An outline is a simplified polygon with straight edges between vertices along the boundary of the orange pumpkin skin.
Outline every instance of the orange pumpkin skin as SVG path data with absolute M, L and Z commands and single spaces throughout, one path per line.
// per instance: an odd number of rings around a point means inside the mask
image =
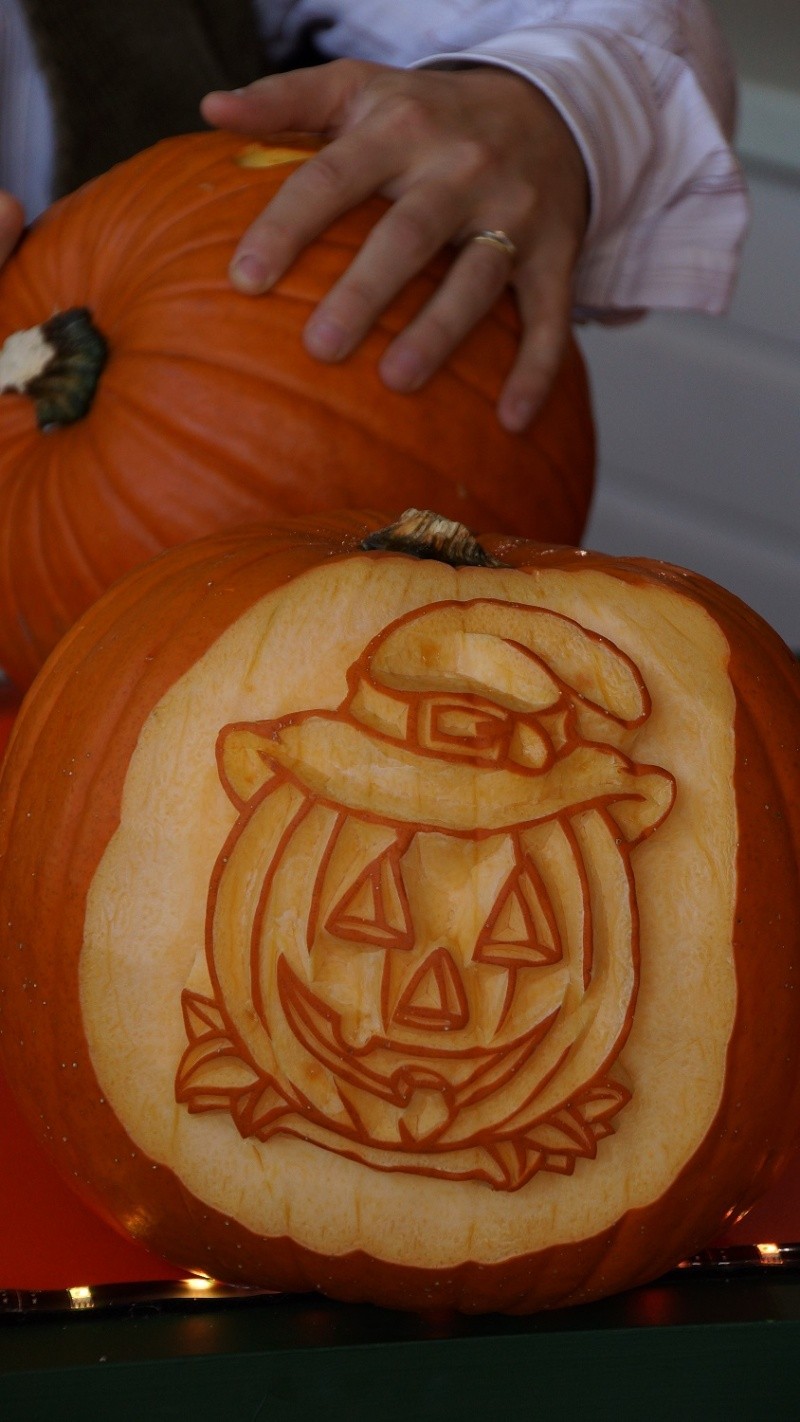
M 311 577 L 336 576 L 367 560 L 410 583 L 430 566 L 388 553 L 358 553 L 359 539 L 384 521 L 371 515 L 346 514 L 218 536 L 177 549 L 126 578 L 87 613 L 50 659 L 18 718 L 0 780 L 0 893 L 4 907 L 0 953 L 0 1059 L 26 1115 L 71 1184 L 102 1213 L 172 1261 L 227 1279 L 401 1307 L 522 1312 L 585 1301 L 648 1281 L 709 1241 L 771 1183 L 793 1143 L 800 1109 L 800 1003 L 794 989 L 800 955 L 800 686 L 794 660 L 774 633 L 736 599 L 703 579 L 666 565 L 490 537 L 481 542 L 518 577 L 554 579 L 565 588 L 598 578 L 637 603 L 666 592 L 723 638 L 733 705 L 732 793 L 735 803 L 734 884 L 730 950 L 735 993 L 718 1102 L 688 1158 L 660 1194 L 573 1238 L 510 1251 L 491 1261 L 469 1255 L 437 1263 L 435 1235 L 427 1243 L 430 1266 L 393 1261 L 390 1247 L 327 1252 L 281 1231 L 264 1237 L 192 1192 L 174 1170 L 147 1154 L 114 1112 L 87 1042 L 81 971 L 89 889 L 123 817 L 122 790 L 144 725 L 174 687 L 268 593 L 279 599 Z M 403 1213 L 423 1222 L 430 1180 L 410 1172 Z M 506 1196 L 472 1180 L 487 1206 L 521 1201 L 539 1177 Z M 649 911 L 643 899 L 640 998 L 646 998 Z M 589 1183 L 613 1137 L 575 1168 Z M 381 1175 L 362 1162 L 353 1166 L 371 1184 Z M 692 790 L 678 773 L 676 805 Z M 657 851 L 662 825 L 643 846 Z M 457 570 L 452 585 L 475 572 Z M 717 1009 L 709 987 L 709 1017 Z M 320 1170 L 332 1157 L 320 1150 Z
M 0 342 L 65 310 L 86 306 L 108 343 L 109 355 L 88 415 L 45 434 L 36 425 L 32 400 L 12 390 L 0 401 L 0 665 L 23 690 L 72 620 L 121 574 L 166 548 L 254 517 L 270 518 L 342 507 L 436 507 L 476 528 L 487 526 L 546 540 L 579 542 L 594 486 L 594 437 L 586 375 L 577 346 L 571 344 L 550 398 L 529 433 L 514 436 L 501 428 L 493 408 L 516 349 L 518 321 L 511 297 L 505 296 L 424 390 L 411 397 L 390 393 L 376 374 L 381 351 L 435 290 L 447 266 L 444 255 L 404 288 L 354 355 L 339 366 L 323 366 L 305 353 L 300 336 L 312 309 L 336 280 L 388 204 L 376 197 L 342 218 L 303 254 L 269 296 L 253 300 L 233 291 L 226 270 L 237 239 L 292 170 L 291 162 L 267 168 L 240 166 L 251 146 L 234 136 L 214 132 L 165 140 L 59 203 L 41 218 L 0 277 Z

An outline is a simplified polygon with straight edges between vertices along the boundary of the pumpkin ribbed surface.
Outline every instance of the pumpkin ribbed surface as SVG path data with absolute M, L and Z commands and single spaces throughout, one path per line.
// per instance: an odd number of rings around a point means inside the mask
M 518 322 L 511 298 L 505 296 L 425 389 L 409 398 L 384 388 L 375 369 L 381 352 L 434 290 L 447 264 L 444 255 L 408 284 L 353 356 L 339 366 L 323 366 L 304 353 L 300 333 L 313 308 L 343 270 L 386 204 L 377 197 L 342 218 L 305 252 L 270 294 L 253 300 L 232 290 L 226 269 L 238 238 L 293 166 L 242 167 L 243 141 L 218 132 L 167 140 L 64 199 L 40 219 L 0 278 L 0 339 L 37 327 L 58 312 L 86 309 L 108 347 L 88 413 L 64 427 L 41 430 L 30 397 L 10 390 L 0 401 L 0 664 L 23 688 L 74 618 L 121 574 L 164 548 L 256 516 L 292 515 L 337 507 L 433 505 L 469 524 L 560 542 L 579 541 L 591 498 L 594 462 L 593 429 L 585 371 L 576 346 L 571 345 L 551 396 L 529 433 L 514 436 L 500 428 L 493 408 L 516 348 Z

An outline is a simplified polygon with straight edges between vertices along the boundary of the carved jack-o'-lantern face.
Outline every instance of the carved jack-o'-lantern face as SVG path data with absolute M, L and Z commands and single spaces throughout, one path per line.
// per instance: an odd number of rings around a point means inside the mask
M 184 994 L 189 1045 L 177 1075 L 177 1096 L 194 1110 L 228 1107 L 244 1136 L 289 1132 L 380 1168 L 479 1178 L 514 1189 L 541 1169 L 570 1171 L 579 1155 L 590 1156 L 629 1096 L 622 1069 L 611 1072 L 630 1025 L 637 984 L 637 918 L 629 849 L 669 811 L 674 787 L 666 771 L 632 765 L 616 749 L 581 733 L 581 684 L 598 657 L 604 661 L 610 704 L 594 706 L 595 718 L 639 722 L 647 716 L 647 695 L 631 663 L 567 620 L 547 611 L 482 601 L 426 607 L 382 631 L 350 671 L 350 695 L 335 714 L 303 711 L 275 722 L 225 728 L 220 739 L 221 778 L 241 814 L 213 875 L 207 942 L 214 996 Z M 381 793 L 381 767 L 405 771 L 407 794 Z M 603 914 L 595 913 L 593 885 L 603 884 Z M 449 807 L 437 778 L 460 792 Z

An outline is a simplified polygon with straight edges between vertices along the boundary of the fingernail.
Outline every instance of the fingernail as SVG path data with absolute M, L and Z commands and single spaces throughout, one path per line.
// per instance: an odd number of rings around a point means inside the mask
M 391 388 L 407 393 L 416 390 L 424 381 L 426 372 L 419 354 L 415 350 L 407 348 L 388 351 L 381 363 L 380 372 L 383 379 Z
M 497 411 L 500 422 L 510 433 L 521 433 L 526 429 L 532 418 L 534 411 L 532 402 L 524 397 L 520 397 L 502 403 Z
M 253 254 L 243 254 L 233 259 L 230 269 L 231 280 L 235 287 L 241 291 L 249 294 L 262 293 L 271 283 L 271 274 L 263 259 Z
M 309 352 L 317 358 L 328 360 L 336 360 L 345 354 L 347 346 L 347 334 L 342 326 L 325 316 L 313 316 L 307 324 L 304 333 L 304 342 Z

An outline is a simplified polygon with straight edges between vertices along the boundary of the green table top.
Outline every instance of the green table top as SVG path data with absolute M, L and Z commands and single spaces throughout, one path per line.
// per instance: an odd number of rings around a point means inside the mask
M 34 1312 L 8 1309 L 0 1315 L 0 1417 L 9 1422 L 66 1422 L 75 1419 L 245 1419 L 249 1422 L 296 1422 L 306 1417 L 454 1422 L 479 1416 L 511 1422 L 590 1415 L 593 1422 L 606 1418 L 672 1422 L 679 1418 L 766 1420 L 800 1417 L 797 1378 L 800 1355 L 800 1269 L 795 1265 L 779 1268 L 679 1271 L 652 1285 L 599 1303 L 529 1317 L 417 1315 L 282 1295 L 149 1302 L 134 1290 L 114 1305 Z

